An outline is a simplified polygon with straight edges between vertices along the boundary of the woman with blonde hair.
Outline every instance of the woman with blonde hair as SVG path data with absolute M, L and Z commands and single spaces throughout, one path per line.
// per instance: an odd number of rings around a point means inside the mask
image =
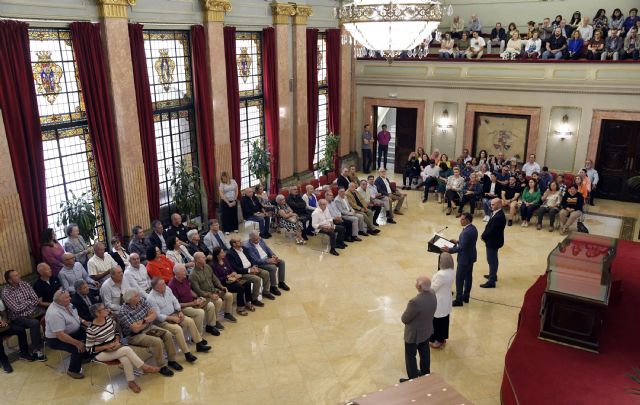
M 430 338 L 430 346 L 435 349 L 440 348 L 445 344 L 448 339 L 450 315 L 452 308 L 452 286 L 455 279 L 454 262 L 452 255 L 446 252 L 442 252 L 439 258 L 439 269 L 432 278 L 431 287 L 435 292 L 437 300 L 437 305 L 433 320 L 433 327 L 434 331 Z
M 227 172 L 223 171 L 220 176 L 219 190 L 221 203 L 222 228 L 227 236 L 231 231 L 238 233 L 238 205 L 237 207 L 238 199 L 238 185 L 235 180 L 231 178 Z

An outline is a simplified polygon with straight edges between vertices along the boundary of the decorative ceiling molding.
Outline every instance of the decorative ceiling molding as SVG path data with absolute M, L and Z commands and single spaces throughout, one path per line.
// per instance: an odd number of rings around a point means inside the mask
M 203 6 L 205 12 L 204 21 L 207 22 L 224 22 L 225 14 L 229 12 L 232 8 L 229 0 L 202 0 Z
M 136 0 L 97 0 L 97 4 L 99 8 L 100 16 L 102 18 L 128 18 L 128 8 L 136 4 Z

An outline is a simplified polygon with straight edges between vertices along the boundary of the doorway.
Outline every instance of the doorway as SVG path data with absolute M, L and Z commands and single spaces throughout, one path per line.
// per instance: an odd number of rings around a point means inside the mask
M 388 130 L 391 134 L 391 139 L 389 143 L 386 171 L 391 171 L 395 173 L 403 173 L 409 154 L 416 150 L 416 135 L 418 112 L 418 108 L 404 108 L 396 107 L 374 106 L 374 126 L 376 129 L 374 155 L 374 167 L 378 169 L 377 154 L 377 134 L 382 131 L 382 125 L 386 125 Z
M 627 180 L 636 176 L 640 176 L 640 122 L 634 121 L 610 120 L 603 120 L 602 124 L 596 164 L 599 175 L 599 181 L 597 191 L 597 197 L 622 201 L 640 202 L 640 195 L 634 194 L 630 188 Z

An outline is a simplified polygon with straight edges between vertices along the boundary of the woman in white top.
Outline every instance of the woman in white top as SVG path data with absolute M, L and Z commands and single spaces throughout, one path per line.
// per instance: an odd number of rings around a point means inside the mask
M 537 211 L 538 216 L 537 231 L 542 228 L 543 217 L 547 212 L 549 215 L 549 220 L 550 224 L 549 229 L 549 233 L 554 231 L 555 216 L 559 213 L 562 196 L 558 188 L 558 184 L 554 181 L 549 184 L 549 188 L 544 193 L 542 197 L 543 204 Z
M 524 53 L 523 57 L 528 58 L 536 59 L 541 55 L 542 42 L 539 36 L 539 31 L 535 30 L 532 32 L 532 36 L 525 45 Z
M 512 32 L 511 38 L 508 42 L 505 51 L 501 54 L 502 60 L 514 60 L 521 54 L 522 50 L 522 45 L 523 45 L 519 32 L 516 30 Z
M 435 292 L 437 299 L 437 305 L 433 320 L 433 325 L 434 331 L 429 340 L 431 348 L 441 348 L 446 342 L 448 338 L 450 314 L 452 309 L 452 286 L 455 279 L 454 262 L 451 254 L 444 252 L 439 256 L 439 269 L 432 278 L 431 287 Z
M 193 256 L 192 257 L 187 248 L 183 245 L 181 241 L 174 236 L 167 237 L 167 251 L 165 255 L 170 260 L 175 264 L 184 264 L 189 273 L 195 264 Z
M 441 41 L 439 53 L 440 58 L 454 58 L 454 48 L 455 42 L 450 33 L 446 32 L 444 37 Z
M 225 170 L 221 174 L 219 189 L 221 204 L 222 227 L 227 235 L 231 232 L 238 232 L 238 208 L 237 204 L 238 196 L 238 186 L 235 180 L 231 179 L 229 175 Z

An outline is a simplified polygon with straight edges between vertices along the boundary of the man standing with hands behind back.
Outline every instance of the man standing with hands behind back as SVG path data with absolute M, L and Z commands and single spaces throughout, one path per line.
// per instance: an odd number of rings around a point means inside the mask
M 455 307 L 463 306 L 463 302 L 469 303 L 470 296 L 470 292 L 472 285 L 472 276 L 473 266 L 477 259 L 477 254 L 476 245 L 478 234 L 476 227 L 472 224 L 473 216 L 469 213 L 463 213 L 460 218 L 460 222 L 463 228 L 458 240 L 452 239 L 450 241 L 456 244 L 453 248 L 443 247 L 442 250 L 449 253 L 458 253 L 457 259 L 456 284 L 456 297 L 452 305 Z
M 365 124 L 364 129 L 362 135 L 362 158 L 363 172 L 366 174 L 370 173 L 371 166 L 372 162 L 372 145 L 373 137 L 371 133 L 369 124 Z
M 493 198 L 490 203 L 492 211 L 490 218 L 481 237 L 481 239 L 485 242 L 487 259 L 489 266 L 489 274 L 484 276 L 489 280 L 485 283 L 480 285 L 481 288 L 495 288 L 497 280 L 498 262 L 498 251 L 504 244 L 504 230 L 506 226 L 506 219 L 502 207 L 502 201 L 498 198 Z
M 378 133 L 377 138 L 378 147 L 377 160 L 377 164 L 378 170 L 383 167 L 384 167 L 386 171 L 387 161 L 388 149 L 391 138 L 391 133 L 387 129 L 387 125 L 382 125 L 382 130 Z M 381 159 L 384 163 L 384 166 L 381 166 Z
M 433 332 L 433 319 L 437 304 L 437 299 L 435 293 L 431 288 L 431 280 L 425 276 L 421 276 L 416 279 L 416 287 L 418 294 L 408 302 L 407 307 L 402 315 L 401 319 L 404 324 L 405 356 L 405 360 L 408 379 L 400 378 L 401 383 L 420 376 L 430 374 L 430 357 L 429 338 Z M 416 359 L 416 351 L 420 356 L 420 370 L 418 370 Z

